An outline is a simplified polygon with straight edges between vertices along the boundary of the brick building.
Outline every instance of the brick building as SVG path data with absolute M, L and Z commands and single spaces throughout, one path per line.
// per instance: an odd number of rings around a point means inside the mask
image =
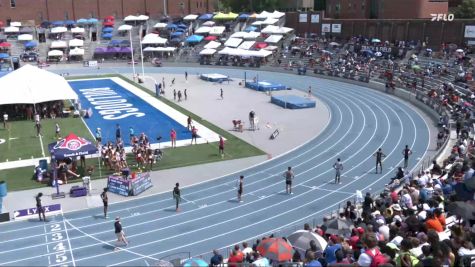
M 5 21 L 10 20 L 14 21 L 29 20 L 34 20 L 37 24 L 42 21 L 47 20 L 64 20 L 69 19 L 76 20 L 80 18 L 87 18 L 91 17 L 102 18 L 109 15 L 115 16 L 118 18 L 123 18 L 128 15 L 147 14 L 153 18 L 157 18 L 165 14 L 172 16 L 180 16 L 193 13 L 195 14 L 215 11 L 217 0 L 0 0 L 0 20 Z
M 325 17 L 339 19 L 409 19 L 430 18 L 430 13 L 442 13 L 444 14 L 448 12 L 448 0 L 327 0 Z

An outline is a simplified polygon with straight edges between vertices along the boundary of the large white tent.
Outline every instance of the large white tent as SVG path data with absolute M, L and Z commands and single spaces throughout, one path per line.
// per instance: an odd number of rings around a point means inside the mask
M 281 35 L 273 35 L 269 36 L 266 40 L 265 38 L 265 42 L 270 43 L 277 43 L 284 37 Z
M 255 41 L 245 41 L 237 48 L 241 49 L 248 50 L 252 48 L 252 47 L 255 43 Z
M 28 64 L 0 78 L 0 92 L 2 96 L 0 99 L 0 105 L 7 104 L 34 104 L 48 101 L 61 100 L 78 99 L 77 95 L 65 79 L 59 75 L 33 66 Z
M 193 20 L 196 20 L 198 17 L 198 15 L 190 14 L 186 16 L 182 19 L 191 21 Z
M 69 40 L 69 47 L 80 47 L 84 46 L 84 41 L 80 39 L 71 39 L 73 40 Z
M 84 56 L 85 52 L 85 50 L 81 48 L 76 47 L 76 48 L 70 50 L 69 55 L 72 56 Z
M 74 28 L 72 28 L 71 31 L 73 33 L 84 33 L 85 31 L 85 29 L 84 28 L 76 27 Z
M 253 50 L 245 50 L 243 49 L 227 47 L 217 53 L 219 54 L 223 54 L 232 56 L 251 57 L 266 57 L 272 54 L 272 52 L 270 51 L 264 50 L 262 49 L 257 51 Z
M 229 38 L 225 43 L 224 45 L 228 47 L 238 47 L 241 43 L 244 40 L 237 38 Z
M 67 46 L 67 45 L 66 41 L 58 40 L 59 41 L 55 41 L 51 42 L 50 48 L 53 49 L 62 48 L 66 48 Z
M 292 31 L 293 30 L 292 28 L 284 27 L 280 27 L 272 25 L 268 25 L 268 26 L 261 30 L 261 33 L 272 34 L 286 34 Z
M 209 33 L 211 31 L 211 27 L 205 26 L 203 26 L 199 28 L 194 32 L 197 34 Z
M 203 55 L 211 55 L 215 54 L 217 50 L 215 49 L 205 49 L 199 52 L 201 53 L 198 54 Z
M 215 26 L 211 28 L 209 32 L 210 35 L 219 35 L 223 34 L 224 30 L 225 32 L 225 27 L 223 26 Z
M 219 42 L 213 41 L 211 41 L 203 47 L 206 49 L 215 49 L 221 46 L 221 43 Z
M 150 33 L 145 36 L 142 41 L 142 44 L 166 44 L 168 40 L 165 38 L 160 37 L 158 34 Z

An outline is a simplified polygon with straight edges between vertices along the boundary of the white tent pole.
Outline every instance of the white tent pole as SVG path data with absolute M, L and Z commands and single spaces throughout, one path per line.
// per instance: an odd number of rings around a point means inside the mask
M 142 77 L 146 76 L 144 74 L 144 66 L 143 53 L 142 44 L 141 40 L 142 38 L 139 39 L 140 49 L 141 63 L 142 73 Z
M 132 34 L 132 27 L 129 31 L 129 35 L 131 50 L 132 63 L 133 75 L 133 80 L 135 81 L 136 72 L 135 71 L 135 64 L 133 51 Z

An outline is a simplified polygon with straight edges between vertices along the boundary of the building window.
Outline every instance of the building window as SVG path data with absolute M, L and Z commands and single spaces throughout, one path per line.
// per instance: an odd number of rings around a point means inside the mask
M 15 8 L 16 6 L 16 0 L 10 0 L 10 2 L 11 8 Z
M 199 2 L 196 2 L 196 7 L 198 10 L 199 6 Z

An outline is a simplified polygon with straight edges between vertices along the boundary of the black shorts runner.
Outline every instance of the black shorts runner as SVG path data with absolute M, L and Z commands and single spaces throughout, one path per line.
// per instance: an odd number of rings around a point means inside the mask
M 293 184 L 292 183 L 292 180 L 286 180 L 286 184 L 289 185 Z
M 103 204 L 106 208 L 108 206 L 108 202 L 107 201 L 103 201 Z

